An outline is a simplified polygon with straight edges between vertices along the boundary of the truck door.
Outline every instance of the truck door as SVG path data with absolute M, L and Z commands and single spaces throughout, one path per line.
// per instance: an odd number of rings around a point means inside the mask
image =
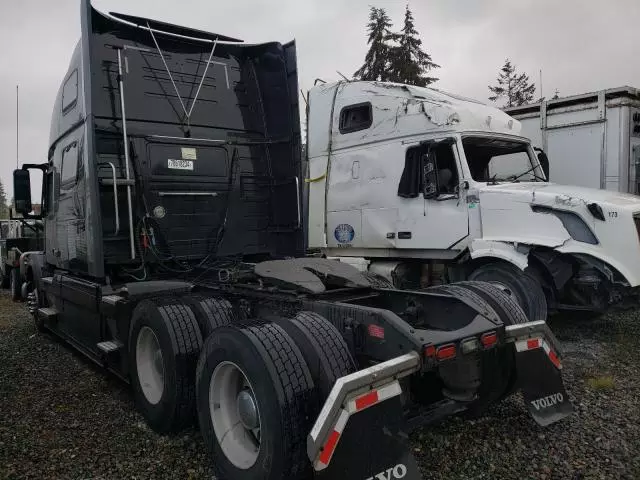
M 398 188 L 400 203 L 397 230 L 397 249 L 450 250 L 469 235 L 468 213 L 466 199 L 466 190 L 461 187 L 460 162 L 455 143 L 450 138 L 442 141 L 411 147 L 406 150 L 405 166 Z
M 56 220 L 56 232 L 57 244 L 56 249 L 57 265 L 66 269 L 86 271 L 86 249 L 84 227 L 84 196 L 79 188 L 82 183 L 82 166 L 81 155 L 79 145 L 81 140 L 73 139 L 62 150 L 62 163 L 60 175 L 58 205 Z

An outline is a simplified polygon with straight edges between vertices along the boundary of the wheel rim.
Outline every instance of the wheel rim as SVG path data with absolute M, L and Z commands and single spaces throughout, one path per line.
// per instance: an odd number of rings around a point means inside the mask
M 153 330 L 147 326 L 143 326 L 138 334 L 136 345 L 136 364 L 138 379 L 143 393 L 148 402 L 154 405 L 160 401 L 164 390 L 164 365 L 162 353 L 158 340 Z
M 247 377 L 235 363 L 224 361 L 215 368 L 210 381 L 209 396 L 210 413 L 215 434 L 222 451 L 230 462 L 239 469 L 250 469 L 256 462 L 260 451 L 261 437 L 261 426 L 260 415 L 254 391 Z

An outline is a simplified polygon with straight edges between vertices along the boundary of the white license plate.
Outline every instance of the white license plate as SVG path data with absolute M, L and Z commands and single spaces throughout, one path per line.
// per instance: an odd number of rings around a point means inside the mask
M 171 169 L 190 170 L 194 170 L 194 162 L 191 160 L 172 159 L 168 159 L 168 168 Z

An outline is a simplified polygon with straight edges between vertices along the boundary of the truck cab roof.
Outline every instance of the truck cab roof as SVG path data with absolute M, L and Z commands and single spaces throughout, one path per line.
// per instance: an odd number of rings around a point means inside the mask
M 463 132 L 469 131 L 517 135 L 520 131 L 520 123 L 499 109 L 472 99 L 435 89 L 394 83 L 366 81 L 340 81 L 316 86 L 310 90 L 309 135 L 309 157 L 325 153 L 330 140 L 328 124 L 332 125 L 332 149 L 335 150 L 400 136 L 407 137 L 428 133 Z

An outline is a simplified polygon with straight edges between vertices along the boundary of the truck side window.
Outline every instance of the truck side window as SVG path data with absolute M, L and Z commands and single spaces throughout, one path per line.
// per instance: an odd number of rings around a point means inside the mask
M 438 194 L 456 193 L 456 189 L 460 182 L 456 165 L 456 160 L 452 150 L 452 146 L 448 141 L 434 144 L 412 147 L 407 150 L 405 161 L 405 166 L 401 177 L 398 189 L 398 196 L 406 198 L 416 198 L 423 190 L 422 167 L 421 163 L 423 157 L 430 147 L 435 155 L 437 175 L 437 182 Z
M 64 115 L 75 106 L 77 100 L 78 94 L 78 74 L 77 70 L 74 70 L 65 82 L 63 87 L 62 102 L 62 109 Z
M 341 134 L 351 133 L 357 131 L 366 129 L 370 127 L 372 123 L 372 108 L 371 103 L 367 102 L 366 103 L 356 104 L 348 106 L 342 108 L 340 115 L 339 129 Z
M 62 189 L 66 190 L 74 186 L 78 168 L 78 146 L 77 142 L 74 142 L 69 145 L 63 150 L 62 159 L 61 184 Z

